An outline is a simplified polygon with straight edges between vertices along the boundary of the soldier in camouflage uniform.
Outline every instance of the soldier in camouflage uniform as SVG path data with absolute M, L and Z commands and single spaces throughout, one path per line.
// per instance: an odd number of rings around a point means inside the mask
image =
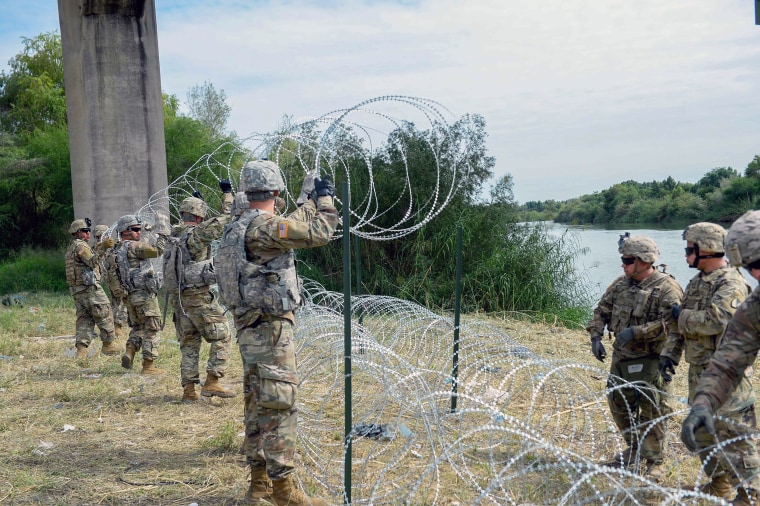
M 645 472 L 652 480 L 660 480 L 662 473 L 665 427 L 663 421 L 651 427 L 650 422 L 671 411 L 664 400 L 664 385 L 659 372 L 659 357 L 672 321 L 671 307 L 680 303 L 683 293 L 681 288 L 671 275 L 657 271 L 653 265 L 659 255 L 656 243 L 648 237 L 638 236 L 630 237 L 626 234 L 618 244 L 624 273 L 608 287 L 595 310 L 586 330 L 590 333 L 593 355 L 602 362 L 607 353 L 601 341 L 606 329 L 615 335 L 610 373 L 607 386 L 610 390 L 608 402 L 612 417 L 623 436 L 628 446 L 623 452 L 603 464 L 615 467 L 634 465 L 637 451 L 646 462 Z M 619 387 L 627 382 L 644 382 L 636 387 Z
M 131 369 L 136 352 L 141 349 L 143 360 L 141 374 L 164 374 L 164 370 L 154 367 L 153 362 L 157 358 L 158 346 L 158 333 L 160 329 L 160 309 L 156 295 L 161 285 L 160 275 L 153 270 L 150 259 L 157 258 L 162 255 L 166 242 L 166 236 L 169 232 L 165 217 L 157 215 L 161 222 L 157 223 L 156 232 L 158 236 L 155 246 L 141 240 L 142 222 L 136 215 L 125 215 L 120 218 L 117 224 L 117 231 L 120 235 L 120 242 L 113 247 L 105 261 L 117 266 L 117 272 L 122 290 L 126 295 L 125 300 L 128 312 L 131 329 L 126 345 L 126 350 L 122 358 L 122 368 Z
M 737 268 L 729 265 L 724 258 L 725 228 L 716 224 L 703 222 L 691 225 L 683 232 L 683 238 L 686 242 L 686 259 L 690 267 L 701 271 L 689 281 L 681 306 L 673 305 L 672 314 L 677 323 L 678 334 L 670 334 L 660 357 L 660 374 L 669 382 L 683 351 L 688 365 L 689 403 L 692 403 L 700 376 L 714 352 L 721 335 L 736 310 L 751 292 L 751 288 Z M 729 475 L 733 474 L 730 467 L 716 458 L 708 459 L 708 455 L 703 453 L 700 457 L 711 482 L 700 488 L 702 492 L 728 499 L 732 492 Z M 728 405 L 718 410 L 719 415 L 741 420 L 744 415 L 724 410 L 736 407 Z M 725 424 L 719 423 L 722 429 L 728 428 Z
M 113 320 L 108 299 L 100 284 L 100 267 L 95 254 L 89 245 L 91 229 L 87 219 L 77 219 L 72 222 L 69 229 L 73 239 L 65 254 L 66 277 L 70 292 L 74 298 L 77 316 L 75 342 L 77 359 L 85 359 L 88 355 L 87 349 L 96 335 L 94 331 L 96 325 L 100 330 L 100 338 L 103 344 L 100 352 L 106 355 L 114 355 L 119 353 L 113 342 L 115 337 Z
M 313 196 L 288 216 L 278 216 L 275 211 L 275 199 L 285 187 L 279 169 L 271 160 L 247 162 L 241 174 L 240 189 L 246 191 L 251 208 L 226 227 L 215 262 L 221 300 L 233 312 L 239 347 L 251 393 L 247 399 L 246 434 L 248 439 L 247 460 L 251 468 L 251 482 L 245 498 L 251 504 L 266 504 L 278 506 L 327 505 L 323 499 L 306 497 L 295 485 L 292 479 L 297 431 L 297 410 L 295 406 L 298 381 L 293 337 L 294 312 L 301 304 L 301 289 L 295 268 L 294 249 L 317 247 L 328 243 L 338 223 L 337 211 L 333 205 L 334 187 L 328 178 L 314 181 Z
M 232 217 L 230 213 L 233 200 L 230 180 L 221 180 L 219 184 L 223 194 L 222 210 L 219 216 L 204 221 L 207 211 L 207 204 L 200 198 L 188 197 L 179 205 L 183 224 L 173 226 L 172 237 L 176 239 L 171 241 L 164 254 L 164 276 L 165 286 L 171 295 L 173 318 L 182 356 L 181 361 L 181 381 L 183 389 L 182 403 L 195 402 L 199 397 L 194 386 L 199 383 L 199 354 L 203 338 L 211 344 L 206 372 L 207 376 L 200 393 L 205 396 L 234 397 L 236 393 L 223 387 L 218 380 L 224 377 L 230 352 L 231 336 L 224 310 L 211 291 L 211 285 L 216 283 L 211 256 L 211 246 L 213 241 L 221 237 L 224 227 Z
M 739 486 L 737 496 L 731 504 L 738 505 L 760 504 L 760 456 L 752 436 L 756 428 L 756 417 L 754 408 L 755 396 L 752 386 L 748 379 L 760 346 L 760 289 L 756 288 L 738 308 L 723 333 L 711 358 L 701 374 L 691 403 L 692 407 L 682 427 L 681 438 L 689 450 L 700 453 L 700 458 L 719 459 L 720 464 L 705 465 L 707 474 L 714 468 L 731 470 L 728 476 L 734 486 Z M 727 233 L 725 241 L 725 251 L 732 266 L 745 267 L 753 278 L 760 280 L 760 211 L 749 211 L 736 220 Z M 737 440 L 727 445 L 720 443 L 730 439 Z M 714 450 L 717 442 L 720 449 Z
M 109 274 L 104 263 L 105 258 L 108 251 L 115 243 L 113 239 L 109 237 L 103 238 L 103 234 L 107 233 L 109 227 L 105 225 L 96 225 L 93 230 L 94 240 L 94 246 L 101 245 L 96 252 L 101 269 L 101 274 L 106 284 L 109 285 L 108 278 Z M 120 340 L 125 337 L 124 330 L 128 325 L 128 313 L 123 298 L 117 297 L 109 290 L 108 294 L 114 319 L 114 328 L 117 340 Z

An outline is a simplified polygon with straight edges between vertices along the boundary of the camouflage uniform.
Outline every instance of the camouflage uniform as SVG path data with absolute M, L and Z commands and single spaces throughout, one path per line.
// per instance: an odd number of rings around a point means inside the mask
M 128 314 L 124 298 L 115 296 L 110 289 L 107 294 L 109 298 L 114 324 L 114 328 L 118 339 L 122 336 L 123 329 L 128 326 Z M 111 284 L 107 278 L 111 275 L 105 265 L 105 259 L 108 253 L 111 248 L 104 248 L 101 240 L 102 234 L 108 230 L 108 227 L 104 225 L 97 225 L 94 230 L 94 243 L 93 247 L 100 266 L 102 278 L 107 287 Z
M 614 388 L 607 397 L 612 417 L 627 443 L 632 449 L 640 448 L 641 456 L 654 464 L 662 462 L 665 431 L 665 424 L 659 423 L 650 429 L 648 422 L 670 412 L 670 408 L 662 399 L 663 380 L 659 373 L 659 355 L 669 331 L 671 306 L 680 302 L 683 293 L 681 288 L 671 275 L 656 271 L 640 283 L 624 276 L 619 277 L 608 287 L 594 312 L 594 316 L 586 328 L 592 339 L 603 337 L 605 328 L 616 334 L 628 327 L 634 328 L 634 338 L 623 348 L 615 341 L 607 387 Z M 646 383 L 651 390 L 641 386 L 634 388 L 615 388 L 626 381 L 637 381 Z
M 69 246 L 65 254 L 66 276 L 70 292 L 74 298 L 76 309 L 76 344 L 88 347 L 96 336 L 94 330 L 96 325 L 100 330 L 100 339 L 104 344 L 113 342 L 115 337 L 113 317 L 108 299 L 100 284 L 100 267 L 95 254 L 85 240 L 79 239 L 74 239 Z
M 227 367 L 231 338 L 224 309 L 219 304 L 209 285 L 183 288 L 180 294 L 172 293 L 171 298 L 174 322 L 182 356 L 181 361 L 181 382 L 183 387 L 189 383 L 199 384 L 199 355 L 203 337 L 210 343 L 207 373 L 218 378 L 224 377 Z M 184 242 L 193 262 L 200 262 L 211 259 L 211 243 L 220 237 L 225 226 L 231 219 L 230 211 L 233 198 L 231 193 L 224 193 L 222 211 L 219 216 L 206 220 L 197 225 L 177 225 L 173 228 L 172 237 L 179 238 L 185 237 Z

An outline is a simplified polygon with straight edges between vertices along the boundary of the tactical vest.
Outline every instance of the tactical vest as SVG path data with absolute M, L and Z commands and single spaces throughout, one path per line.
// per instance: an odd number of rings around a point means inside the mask
M 263 314 L 282 315 L 294 311 L 302 305 L 300 282 L 296 272 L 294 250 L 287 250 L 273 259 L 263 264 L 259 264 L 249 261 L 245 248 L 245 233 L 251 221 L 263 214 L 258 210 L 251 210 L 243 214 L 235 221 L 228 224 L 225 228 L 217 254 L 214 258 L 220 299 L 223 304 L 232 310 L 234 315 L 241 315 L 251 310 L 257 310 Z
M 67 283 L 70 287 L 81 285 L 88 286 L 97 285 L 100 280 L 100 273 L 98 267 L 94 270 L 88 266 L 81 262 L 77 253 L 79 242 L 87 244 L 80 239 L 75 239 L 68 248 L 65 255 L 65 268 Z
M 163 266 L 164 284 L 165 288 L 175 294 L 187 288 L 198 288 L 212 285 L 216 283 L 216 276 L 212 258 L 197 262 L 193 260 L 187 246 L 187 241 L 189 230 L 185 230 L 179 237 L 167 237 L 168 243 L 164 253 Z
M 119 243 L 105 253 L 103 261 L 105 280 L 110 292 L 112 296 L 119 298 L 123 298 L 127 296 L 128 292 L 121 284 L 118 263 L 115 251 L 119 246 Z
M 128 257 L 129 243 L 134 241 L 123 241 L 113 247 L 116 261 L 118 278 L 124 290 L 128 293 L 134 290 L 144 290 L 154 294 L 157 293 L 162 285 L 162 281 L 160 273 L 155 272 L 151 263 L 148 259 L 140 259 L 137 267 L 131 267 Z

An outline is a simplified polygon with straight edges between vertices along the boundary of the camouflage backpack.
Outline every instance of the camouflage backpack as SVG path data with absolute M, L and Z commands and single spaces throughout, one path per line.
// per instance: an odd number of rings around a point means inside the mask
M 241 275 L 245 269 L 247 275 L 257 275 L 259 266 L 248 262 L 245 250 L 245 233 L 249 224 L 253 219 L 261 214 L 259 210 L 252 210 L 244 213 L 236 220 L 226 225 L 221 240 L 218 251 L 214 259 L 220 301 L 235 314 L 242 314 L 251 308 L 242 297 L 239 280 Z
M 106 283 L 113 297 L 122 298 L 127 296 L 128 292 L 124 286 L 122 285 L 118 262 L 116 256 L 116 250 L 121 247 L 121 243 L 118 243 L 106 252 L 103 259 L 103 263 Z
M 187 288 L 193 288 L 214 285 L 216 281 L 213 259 L 197 262 L 192 260 L 187 245 L 189 230 L 185 230 L 179 237 L 167 237 L 167 245 L 163 257 L 163 265 L 164 287 L 169 291 L 175 294 Z

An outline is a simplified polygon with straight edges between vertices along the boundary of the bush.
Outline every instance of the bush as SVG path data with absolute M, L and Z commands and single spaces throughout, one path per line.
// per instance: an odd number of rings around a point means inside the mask
M 63 292 L 68 290 L 65 275 L 65 267 L 64 252 L 59 250 L 46 250 L 24 249 L 12 255 L 9 259 L 0 265 L 0 294 L 9 294 L 22 291 L 30 291 Z

